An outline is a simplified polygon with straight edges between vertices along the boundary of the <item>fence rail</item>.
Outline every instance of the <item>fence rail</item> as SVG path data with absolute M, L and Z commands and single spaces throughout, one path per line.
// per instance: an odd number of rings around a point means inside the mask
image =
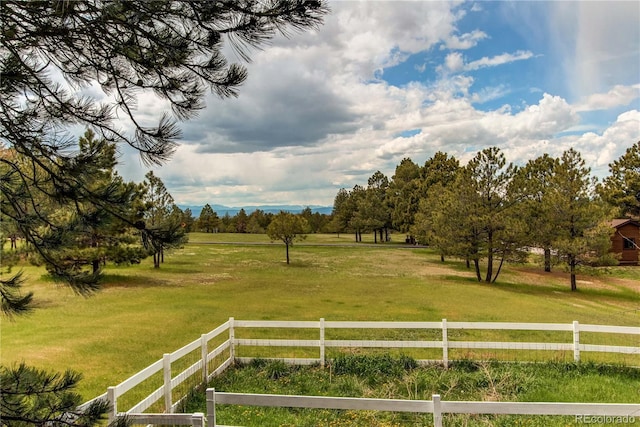
M 553 402 L 483 402 L 461 401 L 441 401 L 440 395 L 433 395 L 431 401 L 421 400 L 379 399 L 314 396 L 281 395 L 216 392 L 213 388 L 206 389 L 207 399 L 208 427 L 216 427 L 216 404 L 277 407 L 354 410 L 369 410 L 433 414 L 434 422 L 434 427 L 442 427 L 442 414 L 538 415 L 573 415 L 579 417 L 591 416 L 606 417 L 620 417 L 635 422 L 635 417 L 640 418 L 640 404 L 559 403 Z
M 572 351 L 574 361 L 579 362 L 583 352 L 599 352 L 640 355 L 640 327 L 581 324 L 577 321 L 567 323 L 449 322 L 445 319 L 438 322 L 410 322 L 332 321 L 269 321 L 239 320 L 231 319 L 196 340 L 171 353 L 164 354 L 162 358 L 119 384 L 108 388 L 106 393 L 97 398 L 106 398 L 111 404 L 110 421 L 122 413 L 138 416 L 156 405 L 163 406 L 165 414 L 172 414 L 185 396 L 174 396 L 175 389 L 188 380 L 203 384 L 223 372 L 236 361 L 250 361 L 258 355 L 238 357 L 237 352 L 240 347 L 275 347 L 318 348 L 318 357 L 278 358 L 289 363 L 304 365 L 326 363 L 326 349 L 331 348 L 391 348 L 414 349 L 439 349 L 443 354 L 437 361 L 448 367 L 450 349 L 492 349 L 520 351 L 524 350 L 547 351 Z M 513 330 L 555 332 L 571 332 L 572 338 L 566 342 L 465 341 L 452 339 L 452 330 Z M 369 330 L 378 329 L 395 329 L 431 330 L 441 338 L 437 340 L 422 340 L 326 339 L 326 332 L 333 329 Z M 237 332 L 252 328 L 271 329 L 298 329 L 317 330 L 317 339 L 259 338 L 244 338 L 236 337 Z M 118 401 L 125 394 L 162 372 L 162 384 L 129 408 L 123 411 L 118 411 Z M 638 336 L 628 345 L 605 345 L 580 343 L 580 332 L 608 334 L 620 334 Z M 175 375 L 172 370 L 178 360 L 184 365 L 185 356 L 198 352 L 199 360 L 189 364 Z M 190 414 L 182 414 L 172 423 L 178 425 L 177 419 L 185 421 L 191 420 Z M 442 402 L 444 412 L 449 408 L 458 408 L 451 402 Z M 528 408 L 528 406 L 510 406 L 506 404 L 505 408 Z M 470 403 L 465 407 L 480 411 Z M 546 408 L 552 408 L 554 404 L 544 404 Z M 153 414 L 145 414 L 150 420 Z M 503 408 L 494 404 L 493 408 Z

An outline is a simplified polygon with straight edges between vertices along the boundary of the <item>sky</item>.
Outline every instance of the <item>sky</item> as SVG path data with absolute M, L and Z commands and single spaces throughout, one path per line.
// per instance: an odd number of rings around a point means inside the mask
M 229 206 L 274 205 L 331 206 L 339 189 L 362 185 L 378 170 L 391 179 L 401 160 L 408 157 L 420 166 L 439 150 L 455 156 L 463 165 L 484 147 L 500 147 L 508 161 L 520 165 L 543 154 L 559 156 L 571 146 L 580 152 L 595 176 L 606 176 L 609 165 L 640 139 L 640 1 L 584 1 L 444 2 L 426 1 L 330 1 L 331 13 L 318 30 L 274 39 L 266 48 L 252 51 L 252 63 L 245 64 L 250 74 L 237 99 L 206 98 L 207 107 L 194 119 L 182 123 L 182 141 L 171 161 L 155 170 L 179 205 L 219 204 Z M 126 179 L 142 181 L 147 170 L 136 155 L 123 149 L 118 170 Z M 141 95 L 138 104 L 139 113 L 158 118 L 166 106 L 149 95 Z M 242 62 L 230 49 L 229 61 Z

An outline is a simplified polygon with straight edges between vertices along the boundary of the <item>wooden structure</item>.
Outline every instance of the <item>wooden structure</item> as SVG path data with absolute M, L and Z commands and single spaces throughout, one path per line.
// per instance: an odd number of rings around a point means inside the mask
M 328 398 L 313 396 L 289 396 L 222 393 L 207 388 L 207 413 L 181 414 L 175 412 L 189 390 L 206 383 L 237 362 L 248 363 L 255 357 L 239 357 L 238 353 L 243 348 L 250 353 L 259 347 L 305 347 L 316 348 L 318 357 L 308 358 L 275 358 L 290 364 L 299 365 L 326 364 L 326 348 L 376 348 L 435 349 L 442 356 L 435 360 L 417 360 L 418 363 L 440 363 L 446 367 L 450 360 L 449 349 L 494 349 L 515 351 L 546 350 L 556 355 L 560 352 L 572 353 L 574 362 L 579 362 L 583 352 L 628 354 L 636 360 L 640 352 L 640 327 L 581 324 L 577 321 L 566 323 L 451 322 L 445 320 L 428 322 L 324 321 L 267 321 L 237 320 L 231 318 L 217 328 L 172 353 L 166 353 L 161 359 L 119 384 L 108 388 L 107 392 L 82 405 L 81 410 L 97 399 L 110 401 L 109 421 L 125 415 L 137 424 L 160 424 L 183 425 L 195 427 L 215 426 L 215 404 L 301 407 L 307 408 L 387 410 L 434 414 L 434 426 L 442 427 L 442 413 L 453 413 L 565 415 L 612 417 L 639 417 L 640 404 L 543 402 L 463 402 L 441 401 L 439 395 L 434 395 L 432 401 L 409 401 L 378 399 Z M 507 334 L 504 340 L 488 342 L 453 340 L 452 330 L 525 331 L 559 333 L 564 334 L 564 340 L 556 335 L 547 342 L 510 342 Z M 368 336 L 373 329 L 433 331 L 437 332 L 421 340 L 372 340 Z M 620 334 L 632 346 L 611 344 L 605 345 L 592 343 L 595 334 L 609 337 Z M 280 331 L 284 337 L 263 339 L 242 337 L 250 334 L 251 329 L 269 329 Z M 134 388 L 136 396 L 151 393 L 138 403 L 124 407 L 122 396 Z M 344 329 L 354 339 L 327 339 L 326 333 Z M 314 335 L 314 339 L 292 339 L 290 333 L 296 329 Z M 358 330 L 363 330 L 368 339 L 360 339 Z M 163 413 L 145 413 L 151 407 Z M 587 333 L 588 339 L 581 339 L 581 332 Z M 585 418 L 575 418 L 586 423 Z
M 620 256 L 619 265 L 638 265 L 640 250 L 640 222 L 632 219 L 616 219 L 611 222 L 611 226 L 615 229 L 615 233 L 611 238 L 612 243 L 611 252 L 618 254 Z

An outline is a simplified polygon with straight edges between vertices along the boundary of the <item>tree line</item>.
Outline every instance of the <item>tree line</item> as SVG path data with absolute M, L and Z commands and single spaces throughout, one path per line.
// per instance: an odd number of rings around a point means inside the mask
M 1 238 L 10 241 L 10 250 L 1 249 L 5 269 L 21 259 L 27 259 L 35 264 L 44 264 L 53 277 L 69 283 L 80 293 L 90 292 L 97 287 L 103 267 L 108 261 L 117 264 L 135 264 L 152 255 L 156 269 L 164 262 L 165 250 L 182 246 L 187 240 L 182 211 L 175 203 L 161 179 L 149 171 L 142 183 L 126 182 L 116 171 L 116 146 L 104 139 L 98 139 L 93 131 L 88 130 L 79 138 L 77 152 L 73 154 L 73 161 L 64 167 L 74 169 L 72 184 L 61 184 L 50 171 L 61 166 L 43 158 L 35 165 L 23 162 L 19 153 L 11 149 L 1 150 L 1 158 L 15 163 L 10 169 L 4 161 L 0 166 L 4 182 L 3 190 L 16 200 L 9 206 L 10 199 L 3 202 Z M 63 185 L 82 186 L 111 204 L 110 209 L 88 201 L 85 197 L 78 197 L 71 203 L 61 203 L 50 196 L 55 192 L 66 191 Z M 9 292 L 5 294 L 19 307 L 28 308 L 29 296 L 17 297 Z M 31 181 L 38 181 L 38 186 L 27 185 Z M 18 239 L 24 240 L 24 244 L 18 245 Z
M 625 154 L 609 165 L 610 175 L 600 182 L 591 173 L 580 153 L 571 148 L 557 158 L 545 154 L 520 166 L 508 163 L 503 153 L 496 146 L 479 151 L 464 167 L 454 156 L 438 152 L 421 166 L 406 157 L 397 167 L 391 180 L 378 170 L 369 178 L 366 186 L 356 185 L 350 190 L 340 189 L 335 197 L 331 223 L 334 231 L 354 233 L 356 241 L 361 240 L 362 232 L 373 232 L 382 242 L 393 230 L 405 234 L 407 242 L 416 242 L 430 246 L 439 252 L 443 261 L 448 256 L 464 259 L 469 267 L 473 264 L 477 280 L 491 283 L 497 280 L 504 262 L 522 262 L 532 247 L 543 251 L 545 271 L 550 271 L 554 263 L 565 262 L 570 272 L 571 289 L 576 290 L 576 268 L 582 264 L 598 265 L 616 263 L 614 254 L 609 252 L 612 229 L 609 224 L 611 219 L 621 217 L 640 218 L 640 141 L 627 149 Z
M 247 214 L 246 210 L 242 208 L 233 216 L 227 212 L 221 216 L 208 204 L 204 205 L 197 219 L 193 217 L 192 211 L 188 208 L 184 210 L 184 219 L 187 231 L 192 232 L 192 231 L 209 233 L 239 233 L 262 234 L 267 233 L 268 227 L 279 214 L 276 214 L 259 209 Z M 306 233 L 320 233 L 331 232 L 330 224 L 331 216 L 319 212 L 315 212 L 309 207 L 305 207 L 301 212 L 294 214 L 305 220 L 305 226 L 303 231 Z
M 1 249 L 5 268 L 26 257 L 34 263 L 45 265 L 52 276 L 76 285 L 81 294 L 97 288 L 103 266 L 108 262 L 116 264 L 134 264 L 151 255 L 156 269 L 164 262 L 165 250 L 182 246 L 191 231 L 273 234 L 275 240 L 283 240 L 287 246 L 293 242 L 272 231 L 285 224 L 297 236 L 317 232 L 353 233 L 356 241 L 361 241 L 363 233 L 374 233 L 374 243 L 388 241 L 392 233 L 404 235 L 407 243 L 421 243 L 438 251 L 443 261 L 447 257 L 461 258 L 474 268 L 477 281 L 496 282 L 504 262 L 521 262 L 528 256 L 529 248 L 538 248 L 544 255 L 544 269 L 549 272 L 554 264 L 564 262 L 570 270 L 572 291 L 576 289 L 575 269 L 581 264 L 610 264 L 616 262 L 609 250 L 612 230 L 608 224 L 613 217 L 640 217 L 639 142 L 628 149 L 624 155 L 610 165 L 610 175 L 598 183 L 578 151 L 570 148 L 557 159 L 545 154 L 519 167 L 507 162 L 503 153 L 494 147 L 481 150 L 465 167 L 453 156 L 439 152 L 420 166 L 408 158 L 402 160 L 391 179 L 378 170 L 367 180 L 367 186 L 355 185 L 352 190 L 340 189 L 335 197 L 331 216 L 315 212 L 308 207 L 298 214 L 275 214 L 257 209 L 248 215 L 243 208 L 234 216 L 227 214 L 221 217 L 206 203 L 196 220 L 190 209 L 180 209 L 160 178 L 148 171 L 142 183 L 125 182 L 115 170 L 116 146 L 88 131 L 78 140 L 78 153 L 74 154 L 76 178 L 112 204 L 109 211 L 79 198 L 72 205 L 56 203 L 49 195 L 60 185 L 47 170 L 59 167 L 41 160 L 38 167 L 27 167 L 19 161 L 19 154 L 9 149 L 2 150 L 2 158 L 11 159 L 18 166 L 2 172 L 7 178 L 4 190 L 16 195 L 29 191 L 29 197 L 25 203 L 2 209 L 1 238 L 11 240 L 11 250 Z M 28 307 L 32 296 L 13 294 L 5 292 L 13 307 Z M 41 181 L 37 187 L 25 188 L 25 178 Z M 18 247 L 17 238 L 24 238 L 25 244 Z M 36 228 L 29 221 L 42 222 Z

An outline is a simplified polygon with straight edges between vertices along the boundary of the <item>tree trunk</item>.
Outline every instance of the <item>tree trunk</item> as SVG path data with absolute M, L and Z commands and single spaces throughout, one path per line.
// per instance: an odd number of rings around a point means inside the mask
M 466 268 L 469 269 L 470 267 L 470 261 L 469 257 L 466 257 Z
M 442 254 L 441 252 L 440 258 L 441 262 L 443 262 L 444 264 L 445 260 L 444 254 Z
M 477 279 L 480 283 L 482 280 L 481 274 L 480 272 L 479 261 L 478 259 L 474 259 L 474 263 Z
M 492 283 L 495 283 L 500 273 L 501 269 L 503 265 L 504 259 L 504 255 L 501 259 L 498 269 L 495 276 L 492 281 Z
M 289 252 L 289 244 L 287 243 L 285 244 L 286 248 L 286 263 L 288 264 L 290 263 Z
M 161 247 L 160 251 L 161 263 L 164 263 L 164 251 Z
M 547 247 L 544 250 L 544 271 L 547 272 L 551 272 L 551 249 Z
M 154 264 L 154 268 L 158 268 L 160 267 L 159 256 L 159 255 L 156 251 L 153 256 Z
M 377 244 L 377 230 L 374 229 L 373 233 L 374 235 L 374 243 Z
M 576 291 L 577 289 L 576 276 L 575 270 L 576 264 L 576 260 L 574 255 L 570 255 L 569 258 L 570 271 L 570 275 L 571 291 Z
M 485 280 L 486 283 L 490 283 L 493 275 L 493 235 L 490 230 L 488 233 L 488 240 L 487 263 L 487 270 Z
M 94 274 L 97 274 L 100 268 L 100 260 L 99 258 L 95 258 L 92 262 L 92 270 Z M 92 235 L 91 240 L 91 247 L 95 247 L 94 248 L 98 247 L 98 244 L 97 239 L 95 235 Z

